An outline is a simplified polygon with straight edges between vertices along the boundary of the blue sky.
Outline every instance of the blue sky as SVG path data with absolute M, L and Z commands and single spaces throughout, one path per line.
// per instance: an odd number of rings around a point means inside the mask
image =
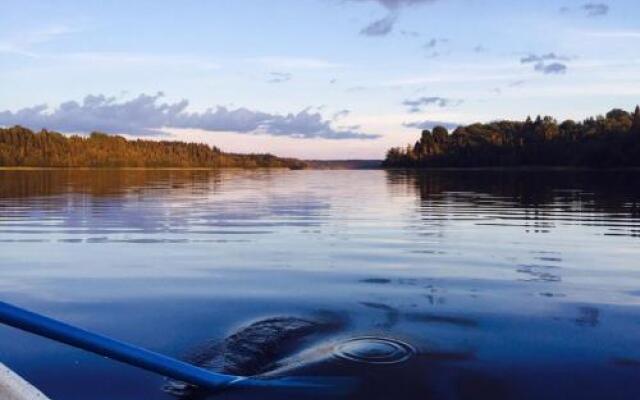
M 452 125 L 505 118 L 522 119 L 532 113 L 579 119 L 617 107 L 631 109 L 640 101 L 640 3 L 636 0 L 575 1 L 417 0 L 130 1 L 3 1 L 0 23 L 0 125 L 21 124 L 35 129 L 46 128 L 72 133 L 100 130 L 140 137 L 203 141 L 230 151 L 265 152 L 307 158 L 381 158 L 389 146 L 403 145 L 418 138 L 419 128 L 441 123 Z

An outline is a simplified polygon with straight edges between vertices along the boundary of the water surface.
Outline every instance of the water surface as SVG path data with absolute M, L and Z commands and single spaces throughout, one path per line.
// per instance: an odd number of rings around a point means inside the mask
M 640 399 L 640 199 L 639 172 L 489 171 L 415 173 L 399 171 L 150 171 L 138 170 L 0 171 L 0 299 L 170 355 L 182 358 L 200 344 L 219 340 L 251 322 L 272 317 L 314 318 L 332 316 L 341 322 L 325 339 L 372 335 L 399 338 L 417 348 L 421 354 L 408 370 L 390 371 L 387 398 L 395 389 L 405 397 L 447 399 Z M 0 360 L 15 369 L 55 400 L 86 399 L 170 399 L 161 377 L 0 326 Z M 375 398 L 363 392 L 353 398 Z

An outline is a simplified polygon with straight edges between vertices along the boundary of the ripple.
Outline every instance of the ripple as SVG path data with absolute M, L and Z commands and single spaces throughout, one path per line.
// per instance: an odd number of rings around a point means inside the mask
M 342 359 L 359 363 L 374 364 L 394 364 L 406 361 L 416 354 L 416 350 L 411 345 L 396 339 L 382 337 L 366 336 L 349 339 L 335 345 L 333 351 L 335 356 Z

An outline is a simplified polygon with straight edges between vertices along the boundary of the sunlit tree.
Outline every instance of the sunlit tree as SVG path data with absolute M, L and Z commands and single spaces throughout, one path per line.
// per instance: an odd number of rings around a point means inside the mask
M 305 164 L 297 160 L 279 158 L 269 154 L 242 155 L 222 152 L 216 147 L 211 147 L 205 144 L 171 141 L 127 140 L 123 137 L 94 132 L 87 137 L 67 136 L 46 130 L 36 133 L 19 126 L 0 130 L 0 166 L 49 167 L 201 167 L 208 168 L 231 167 L 278 167 L 301 168 Z

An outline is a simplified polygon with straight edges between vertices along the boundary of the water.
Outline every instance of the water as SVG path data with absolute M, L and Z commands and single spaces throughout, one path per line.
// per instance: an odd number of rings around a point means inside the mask
M 382 347 L 361 348 L 348 340 L 359 337 L 381 337 L 405 343 L 416 352 L 407 362 L 372 369 L 359 363 L 347 371 L 370 383 L 351 398 L 522 399 L 640 399 L 640 195 L 639 172 L 444 172 L 425 174 L 396 171 L 0 171 L 0 299 L 175 357 L 184 357 L 206 343 L 215 343 L 253 322 L 272 317 L 339 320 L 331 329 L 290 342 L 283 360 L 273 360 L 285 373 L 301 373 L 287 363 L 326 343 L 346 341 L 346 350 L 375 357 Z M 161 377 L 5 327 L 0 327 L 0 359 L 55 399 L 170 399 Z M 345 371 L 333 357 L 302 367 L 306 373 L 331 374 Z

